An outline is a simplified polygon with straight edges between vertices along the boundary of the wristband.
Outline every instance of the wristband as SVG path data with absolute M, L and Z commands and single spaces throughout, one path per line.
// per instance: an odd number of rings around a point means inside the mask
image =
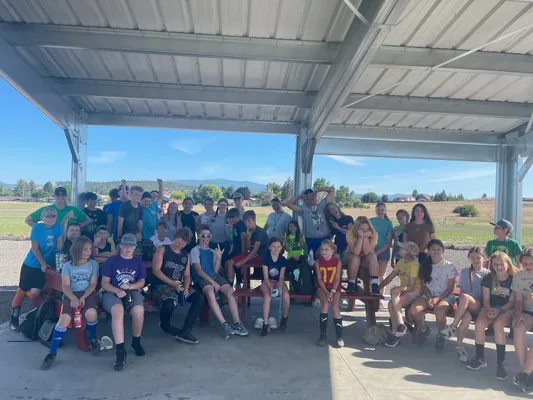
M 336 293 L 336 290 L 335 289 L 331 289 L 331 291 L 329 292 Z
M 501 306 L 496 306 L 498 307 L 494 307 L 501 313 L 504 313 L 505 312 Z

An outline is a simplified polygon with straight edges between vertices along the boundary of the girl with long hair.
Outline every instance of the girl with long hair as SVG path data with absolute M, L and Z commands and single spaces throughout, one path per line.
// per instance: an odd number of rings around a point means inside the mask
M 379 282 L 383 281 L 389 261 L 391 257 L 391 253 L 390 249 L 392 244 L 393 227 L 392 223 L 388 217 L 386 211 L 386 204 L 382 202 L 378 202 L 375 207 L 376 217 L 370 218 L 371 224 L 378 234 L 378 241 L 375 246 L 374 251 L 378 262 L 379 270 Z
M 222 197 L 217 203 L 217 207 L 214 215 L 209 219 L 207 225 L 212 229 L 212 237 L 210 243 L 210 247 L 213 249 L 220 247 L 224 252 L 222 256 L 222 265 L 224 265 L 230 253 L 230 247 L 228 223 L 227 213 L 228 209 L 228 200 Z
M 182 227 L 181 219 L 179 211 L 179 207 L 177 203 L 171 202 L 168 206 L 167 212 L 164 217 L 164 219 L 168 226 L 168 230 L 166 236 L 171 240 L 172 240 L 175 232 Z
M 435 229 L 429 213 L 425 205 L 420 202 L 413 207 L 410 220 L 404 228 L 403 238 L 403 242 L 411 241 L 417 244 L 420 250 L 419 257 L 419 263 L 422 264 L 427 255 L 428 244 L 431 239 L 436 239 Z
M 325 210 L 325 217 L 328 222 L 332 236 L 334 234 L 334 244 L 336 245 L 338 257 L 342 262 L 344 258 L 344 254 L 348 247 L 346 239 L 346 235 L 353 226 L 355 220 L 349 215 L 344 214 L 338 206 L 333 203 L 329 203 Z

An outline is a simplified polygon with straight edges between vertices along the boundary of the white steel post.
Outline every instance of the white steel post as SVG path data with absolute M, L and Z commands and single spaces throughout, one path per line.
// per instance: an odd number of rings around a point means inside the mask
M 510 221 L 513 225 L 514 229 L 511 235 L 514 239 L 520 242 L 522 234 L 522 183 L 515 180 L 520 167 L 520 158 L 516 146 L 509 146 L 507 147 L 501 146 L 498 151 L 498 157 L 496 173 L 496 197 L 495 220 L 504 219 Z
M 305 189 L 312 187 L 312 171 L 304 172 L 304 160 L 306 151 L 305 146 L 307 146 L 308 131 L 306 128 L 302 128 L 299 134 L 296 139 L 296 149 L 295 166 L 294 189 L 295 195 L 302 194 Z
M 71 169 L 71 196 L 70 200 L 71 204 L 83 208 L 84 206 L 80 200 L 80 195 L 85 192 L 87 169 L 87 125 L 78 119 L 77 123 L 72 124 L 65 128 L 64 132 L 70 149 L 72 158 Z

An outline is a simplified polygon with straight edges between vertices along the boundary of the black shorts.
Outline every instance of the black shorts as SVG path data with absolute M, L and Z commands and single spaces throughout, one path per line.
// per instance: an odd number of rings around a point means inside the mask
M 20 275 L 19 286 L 23 291 L 27 291 L 31 289 L 43 289 L 45 285 L 45 273 L 39 268 L 34 268 L 29 266 L 25 264 L 22 264 Z

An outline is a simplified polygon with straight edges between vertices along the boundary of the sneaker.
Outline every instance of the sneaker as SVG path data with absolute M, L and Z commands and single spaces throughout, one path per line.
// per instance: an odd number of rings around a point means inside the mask
M 249 332 L 241 321 L 238 322 L 233 325 L 233 332 L 235 335 L 242 336 L 246 336 L 250 333 Z
M 336 347 L 339 348 L 340 348 L 344 347 L 344 343 L 343 338 L 337 338 L 336 341 Z
M 41 365 L 40 369 L 43 370 L 49 370 L 52 365 L 52 364 L 56 357 L 56 354 L 53 353 L 49 353 L 45 358 Z
M 221 327 L 222 333 L 225 339 L 227 339 L 234 333 L 233 331 L 227 322 L 226 322 L 221 325 Z
M 397 331 L 395 335 L 399 338 L 400 338 L 408 334 L 409 332 L 407 326 L 404 324 L 399 324 L 397 328 Z
M 530 380 L 531 376 L 528 374 L 524 372 L 521 372 L 519 373 L 513 377 L 513 384 L 522 387 L 527 387 L 528 383 Z
M 317 346 L 319 346 L 321 347 L 326 345 L 327 343 L 327 336 L 325 335 L 320 335 L 320 336 L 317 342 Z
M 263 324 L 261 332 L 261 336 L 262 338 L 266 338 L 268 337 L 269 325 L 265 324 Z
M 285 332 L 287 327 L 287 325 L 288 317 L 282 317 L 280 324 L 280 328 L 279 326 L 280 331 Z
M 268 320 L 268 325 L 271 330 L 275 330 L 278 329 L 278 322 L 276 318 L 274 317 L 270 317 Z
M 392 348 L 397 346 L 400 342 L 400 337 L 394 334 L 390 334 L 388 338 L 384 344 L 386 346 Z
M 18 316 L 11 316 L 10 323 L 9 323 L 11 331 L 19 332 L 20 330 L 19 320 Z
M 371 287 L 371 295 L 376 296 L 380 296 L 379 284 L 372 284 Z
M 427 345 L 428 339 L 429 336 L 431 332 L 431 328 L 427 326 L 425 326 L 425 331 L 422 331 L 418 333 L 418 346 L 420 347 L 424 347 Z
M 456 346 L 456 350 L 459 358 L 461 362 L 466 363 L 468 362 L 468 353 L 464 346 Z
M 496 374 L 495 378 L 498 380 L 504 381 L 508 379 L 508 374 L 506 366 L 504 362 L 502 363 L 498 363 L 497 368 Z
M 101 345 L 99 340 L 98 339 L 94 339 L 89 341 L 89 347 L 91 352 L 93 356 L 98 356 L 100 353 L 101 349 Z
M 471 361 L 467 363 L 466 368 L 476 371 L 482 368 L 486 368 L 487 366 L 487 364 L 485 360 L 476 356 Z
M 346 291 L 350 293 L 357 293 L 358 289 L 358 288 L 355 282 L 348 282 L 347 288 Z
M 116 355 L 116 360 L 114 364 L 114 370 L 117 371 L 121 371 L 125 368 L 127 359 L 127 354 L 125 349 L 121 350 L 117 350 Z
M 446 325 L 446 327 L 440 331 L 440 333 L 444 338 L 448 339 L 456 335 L 457 328 L 455 326 L 451 325 Z
M 436 338 L 436 342 L 435 349 L 438 354 L 444 350 L 445 340 L 444 336 L 441 335 L 439 331 Z
M 262 329 L 263 323 L 264 325 L 264 320 L 261 318 L 257 318 L 254 323 L 254 329 Z
M 186 343 L 192 344 L 196 344 L 199 342 L 198 341 L 192 334 L 190 330 L 184 330 L 180 335 L 176 336 L 176 339 Z
M 386 305 L 384 300 L 380 300 L 379 303 L 379 308 L 377 309 L 382 310 L 387 308 L 387 305 Z
M 139 357 L 145 356 L 146 353 L 144 349 L 140 343 L 137 345 L 133 345 L 132 343 L 132 347 L 134 350 L 136 355 Z

